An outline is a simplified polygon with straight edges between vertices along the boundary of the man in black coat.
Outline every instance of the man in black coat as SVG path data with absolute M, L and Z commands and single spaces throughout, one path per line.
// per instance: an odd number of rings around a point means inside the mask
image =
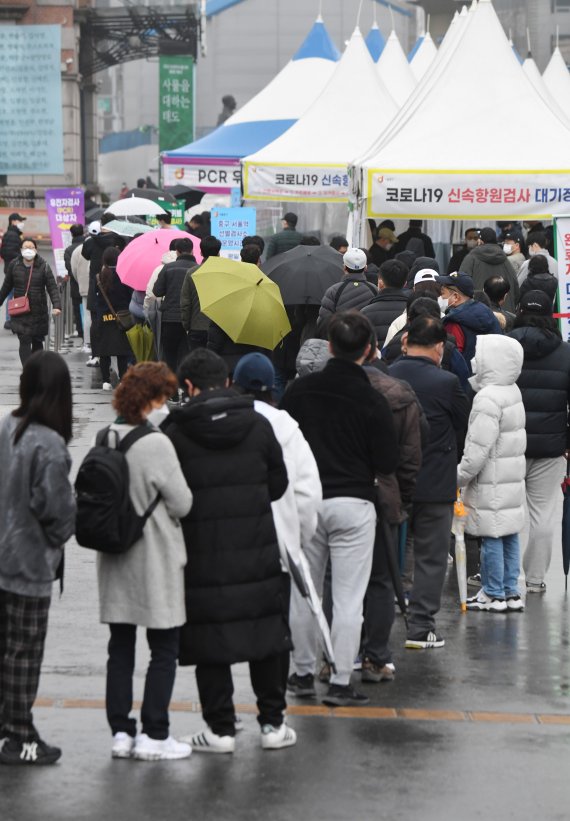
M 403 290 L 408 274 L 408 270 L 403 262 L 396 260 L 389 260 L 380 267 L 378 278 L 379 294 L 372 299 L 360 312 L 370 320 L 376 334 L 378 347 L 382 349 L 391 323 L 406 310 L 408 293 Z
M 464 246 L 453 254 L 449 262 L 447 269 L 447 274 L 460 271 L 463 261 L 471 251 L 479 245 L 480 241 L 480 232 L 478 228 L 473 227 L 466 229 L 464 237 Z
M 410 220 L 408 229 L 398 236 L 398 246 L 400 251 L 405 250 L 408 246 L 411 239 L 418 240 L 423 244 L 423 252 L 420 245 L 418 256 L 426 256 L 431 258 L 435 258 L 435 252 L 432 240 L 429 236 L 422 231 L 423 224 L 423 220 Z
M 331 563 L 333 612 L 332 639 L 337 669 L 323 703 L 334 706 L 363 705 L 369 700 L 349 684 L 353 663 L 359 648 L 363 611 L 363 601 L 371 571 L 376 523 L 375 498 L 375 475 L 392 473 L 397 467 L 399 455 L 398 440 L 391 411 L 386 399 L 372 388 L 362 365 L 369 355 L 374 334 L 369 321 L 357 312 L 346 312 L 333 315 L 328 330 L 331 358 L 322 370 L 297 379 L 287 389 L 280 405 L 297 421 L 315 456 L 323 488 L 323 501 L 319 512 L 317 532 L 310 545 L 304 546 L 317 591 L 322 594 L 325 572 L 329 558 Z M 317 646 L 314 622 L 307 608 L 293 591 L 291 617 L 296 643 L 293 658 L 295 672 L 288 681 L 289 691 L 299 696 L 313 696 Z
M 6 274 L 9 264 L 20 255 L 23 232 L 26 218 L 17 213 L 11 213 L 8 219 L 8 227 L 2 239 L 0 247 L 0 255 L 4 262 L 4 274 Z M 5 329 L 9 330 L 11 325 L 7 307 L 6 309 L 6 316 Z
M 73 306 L 74 320 L 76 328 L 76 336 L 83 338 L 83 325 L 81 311 L 81 297 L 78 283 L 72 273 L 71 266 L 71 257 L 76 248 L 84 243 L 84 226 L 78 223 L 71 226 L 70 232 L 72 240 L 69 246 L 67 246 L 64 252 L 64 262 L 68 277 L 67 281 Z
M 187 739 L 195 750 L 230 754 L 235 748 L 235 720 L 231 664 L 249 661 L 252 685 L 257 697 L 262 748 L 277 749 L 295 744 L 296 734 L 284 722 L 285 688 L 291 639 L 288 624 L 289 595 L 288 576 L 282 573 L 270 502 L 280 499 L 289 484 L 282 452 L 269 422 L 254 410 L 253 397 L 240 395 L 228 387 L 228 370 L 222 359 L 208 349 L 197 349 L 184 360 L 178 374 L 190 398 L 186 405 L 172 413 L 165 429 L 173 443 L 194 499 L 191 511 L 182 524 L 189 559 L 185 570 L 187 622 L 181 631 L 180 664 L 196 664 L 196 679 L 207 729 Z
M 156 297 L 163 297 L 160 305 L 161 317 L 161 357 L 171 369 L 175 373 L 183 358 L 189 353 L 188 335 L 182 323 L 181 304 L 181 295 L 186 276 L 190 269 L 195 270 L 198 265 L 193 254 L 193 242 L 188 238 L 181 238 L 174 241 L 174 249 L 177 255 L 177 260 L 164 265 L 159 274 L 152 291 Z
M 444 647 L 444 639 L 436 632 L 435 615 L 439 611 L 448 558 L 454 501 L 456 497 L 457 453 L 457 435 L 461 435 L 467 428 L 469 413 L 469 402 L 455 375 L 440 368 L 447 335 L 441 321 L 429 316 L 422 316 L 411 322 L 407 335 L 403 340 L 406 354 L 389 368 L 390 375 L 407 382 L 414 390 L 430 426 L 430 437 L 422 455 L 422 465 L 418 473 L 410 525 L 414 540 L 414 582 L 410 597 L 410 612 L 406 647 L 414 649 Z

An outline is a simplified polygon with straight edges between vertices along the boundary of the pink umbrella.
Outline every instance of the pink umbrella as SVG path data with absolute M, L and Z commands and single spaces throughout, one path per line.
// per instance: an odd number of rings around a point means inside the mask
M 198 263 L 202 263 L 202 256 L 200 250 L 200 239 L 186 232 L 175 229 L 159 229 L 146 233 L 132 240 L 119 256 L 117 264 L 117 272 L 122 282 L 136 290 L 145 290 L 154 269 L 162 264 L 162 255 L 169 250 L 170 243 L 176 239 L 187 238 L 191 240 L 193 245 L 193 253 Z

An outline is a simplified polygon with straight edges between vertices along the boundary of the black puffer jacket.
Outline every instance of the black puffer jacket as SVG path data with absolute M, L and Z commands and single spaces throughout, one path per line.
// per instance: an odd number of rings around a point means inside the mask
M 153 289 L 154 295 L 163 299 L 160 309 L 162 314 L 162 321 L 182 323 L 181 310 L 181 297 L 182 289 L 188 270 L 197 266 L 197 262 L 192 254 L 182 254 L 174 261 L 163 266 L 159 274 Z
M 288 480 L 282 452 L 269 422 L 254 411 L 253 398 L 239 395 L 229 388 L 203 393 L 172 414 L 166 432 L 174 445 L 184 474 L 194 498 L 191 512 L 182 522 L 188 556 L 185 572 L 187 623 L 181 632 L 180 664 L 225 664 L 264 659 L 292 648 L 288 624 L 288 601 L 284 591 L 277 539 L 270 504 L 280 498 L 287 488 Z
M 391 288 L 384 288 L 360 312 L 369 319 L 373 326 L 377 336 L 379 349 L 383 347 L 388 331 L 392 322 L 406 310 L 408 294 L 401 289 Z
M 317 325 L 319 327 L 330 319 L 334 313 L 352 310 L 360 310 L 368 304 L 372 298 L 378 294 L 377 288 L 368 281 L 365 273 L 345 275 L 341 281 L 329 287 L 322 298 Z
M 509 335 L 522 345 L 524 352 L 524 359 L 522 371 L 517 383 L 521 391 L 526 413 L 526 423 L 527 443 L 526 456 L 530 458 L 553 458 L 561 456 L 570 445 L 570 433 L 568 413 L 568 405 L 570 398 L 570 344 L 563 341 L 552 332 L 533 327 L 524 327 L 513 330 Z
M 538 290 L 546 293 L 553 303 L 558 290 L 558 279 L 553 275 L 548 272 L 536 274 L 529 274 L 520 287 L 520 300 L 527 293 L 532 290 Z
M 49 318 L 46 291 L 49 295 L 54 309 L 61 309 L 61 301 L 59 291 L 54 277 L 50 267 L 44 259 L 38 255 L 33 261 L 33 267 L 28 295 L 30 304 L 30 313 L 12 317 L 10 322 L 13 333 L 43 337 L 47 335 L 49 328 Z M 0 306 L 13 289 L 15 297 L 21 297 L 25 295 L 30 274 L 30 268 L 25 265 L 21 256 L 10 263 L 6 272 L 3 285 L 0 291 Z
M 0 248 L 0 255 L 4 261 L 6 270 L 9 264 L 20 255 L 23 233 L 13 224 L 11 224 L 4 234 Z
M 102 260 L 104 252 L 107 248 L 117 247 L 122 249 L 125 245 L 123 238 L 113 232 L 103 232 L 95 236 L 90 236 L 86 238 L 82 245 L 81 255 L 90 262 L 89 272 L 89 282 L 88 305 L 89 310 L 94 310 L 95 301 L 96 277 L 100 272 L 102 267 Z

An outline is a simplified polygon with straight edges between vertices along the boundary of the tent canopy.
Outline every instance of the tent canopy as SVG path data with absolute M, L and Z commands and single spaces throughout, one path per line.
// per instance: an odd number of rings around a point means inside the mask
M 382 52 L 385 45 L 385 40 L 380 30 L 376 21 L 375 20 L 366 38 L 366 44 L 373 60 L 377 62 Z
M 430 68 L 437 54 L 437 49 L 429 31 L 423 37 L 418 47 L 410 59 L 410 67 L 415 78 L 418 82 Z
M 377 70 L 383 83 L 399 106 L 403 105 L 409 97 L 416 85 L 416 81 L 413 74 L 396 32 L 392 30 L 384 48 L 377 63 Z
M 302 200 L 341 202 L 348 200 L 347 166 L 356 152 L 363 151 L 388 124 L 397 111 L 397 106 L 381 82 L 359 28 L 356 28 L 327 86 L 310 108 L 286 133 L 257 152 L 244 158 L 244 196 L 251 199 Z
M 570 117 L 570 74 L 559 48 L 556 46 L 550 61 L 543 74 L 544 83 L 567 117 Z
M 364 157 L 356 162 L 354 177 L 369 216 L 464 218 L 544 217 L 570 210 L 570 162 L 568 152 L 570 129 L 542 98 L 521 68 L 513 53 L 490 0 L 481 0 L 470 13 L 460 34 L 424 78 L 413 108 L 377 140 Z M 520 111 L 533 111 L 533 116 L 525 119 L 524 129 L 504 104 L 504 88 L 508 88 Z M 486 89 L 474 105 L 464 89 L 476 87 Z M 479 60 L 481 42 L 485 42 L 486 61 Z M 536 161 L 537 146 L 545 145 L 546 134 L 547 147 Z
M 550 92 L 544 81 L 530 52 L 522 64 L 523 70 L 537 91 L 548 105 L 552 111 L 556 112 L 562 120 L 567 118 L 558 102 Z M 570 127 L 570 121 L 567 120 L 567 123 Z

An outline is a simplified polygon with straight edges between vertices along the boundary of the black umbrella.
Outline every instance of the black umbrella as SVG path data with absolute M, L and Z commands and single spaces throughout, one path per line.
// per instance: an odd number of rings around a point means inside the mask
M 87 225 L 93 221 L 100 220 L 106 210 L 102 207 L 98 206 L 90 209 L 85 212 L 85 221 Z
M 567 466 L 566 477 L 562 484 L 562 488 L 564 497 L 563 506 L 562 529 L 562 546 L 563 566 L 565 577 L 565 590 L 568 590 L 568 575 L 570 568 L 570 460 L 567 460 Z
M 199 204 L 204 196 L 205 195 L 205 191 L 185 186 L 178 184 L 180 185 L 168 186 L 165 187 L 165 191 L 177 200 L 184 200 L 185 210 Z
M 342 279 L 344 269 L 341 255 L 329 246 L 308 246 L 300 245 L 272 258 L 263 265 L 263 272 L 278 285 L 285 305 L 320 304 L 323 296 L 328 288 Z
M 128 197 L 134 196 L 156 201 L 161 199 L 176 205 L 177 200 L 175 196 L 161 189 L 139 188 L 133 188 L 128 191 L 126 195 Z

